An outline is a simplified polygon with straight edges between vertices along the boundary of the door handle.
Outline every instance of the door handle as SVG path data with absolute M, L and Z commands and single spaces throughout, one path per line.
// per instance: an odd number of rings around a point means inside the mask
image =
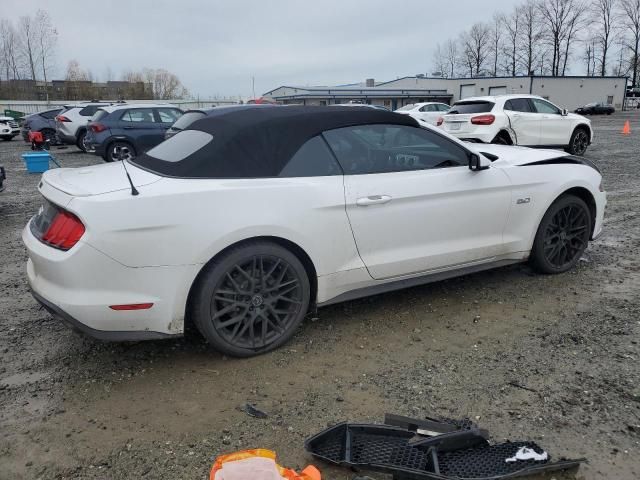
M 367 206 L 381 204 L 385 204 L 391 201 L 392 197 L 387 195 L 373 195 L 371 196 L 365 197 L 357 199 L 356 205 L 361 206 Z

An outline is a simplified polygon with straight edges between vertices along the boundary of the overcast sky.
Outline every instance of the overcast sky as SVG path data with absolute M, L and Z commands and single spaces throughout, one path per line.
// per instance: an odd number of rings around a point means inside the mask
M 435 43 L 454 37 L 476 21 L 489 21 L 495 11 L 511 11 L 515 2 L 511 0 L 252 0 L 81 0 L 0 0 L 4 6 L 0 11 L 0 17 L 15 19 L 22 15 L 33 14 L 39 7 L 48 10 L 59 33 L 55 78 L 64 78 L 67 62 L 73 58 L 91 71 L 96 79 L 105 80 L 108 66 L 117 80 L 125 70 L 147 67 L 167 69 L 178 75 L 190 92 L 202 96 L 251 96 L 251 77 L 255 76 L 256 95 L 282 85 L 331 85 L 362 81 L 369 76 L 381 81 L 430 71 Z

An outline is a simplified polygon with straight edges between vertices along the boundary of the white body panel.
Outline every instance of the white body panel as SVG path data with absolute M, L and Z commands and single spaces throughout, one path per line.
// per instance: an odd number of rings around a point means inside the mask
M 255 237 L 272 237 L 293 243 L 307 254 L 317 273 L 317 304 L 324 304 L 347 292 L 435 272 L 445 272 L 500 259 L 523 260 L 528 257 L 539 222 L 553 200 L 570 188 L 581 187 L 594 197 L 596 208 L 595 236 L 601 231 L 606 197 L 599 189 L 601 176 L 593 167 L 577 164 L 523 166 L 530 163 L 564 156 L 563 152 L 491 145 L 485 145 L 476 150 L 472 144 L 464 144 L 469 151 L 495 153 L 499 158 L 483 171 L 471 171 L 464 167 L 353 176 L 224 180 L 163 178 L 128 164 L 129 173 L 141 194 L 133 196 L 120 163 L 75 169 L 57 169 L 46 172 L 39 188 L 44 197 L 75 214 L 87 228 L 79 243 L 68 251 L 59 251 L 40 242 L 27 226 L 22 235 L 29 254 L 27 273 L 33 292 L 94 330 L 124 332 L 150 331 L 165 334 L 180 334 L 183 330 L 188 294 L 203 266 L 227 247 Z M 110 311 L 109 305 L 153 302 L 150 310 Z M 357 201 L 380 195 L 391 200 L 362 206 Z

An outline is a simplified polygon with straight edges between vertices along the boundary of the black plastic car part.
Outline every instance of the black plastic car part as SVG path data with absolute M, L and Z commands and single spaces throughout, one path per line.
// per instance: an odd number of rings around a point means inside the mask
M 439 480 L 452 479 L 494 480 L 511 478 L 538 473 L 577 467 L 585 459 L 553 461 L 539 446 L 532 442 L 510 442 L 492 445 L 487 441 L 488 433 L 468 420 L 460 421 L 445 419 L 441 420 L 429 419 L 423 420 L 387 414 L 384 425 L 340 423 L 308 439 L 305 443 L 305 449 L 315 456 L 328 462 L 348 467 L 358 467 L 394 475 L 394 479 L 412 480 L 435 479 Z M 521 452 L 529 452 L 531 459 L 519 459 Z

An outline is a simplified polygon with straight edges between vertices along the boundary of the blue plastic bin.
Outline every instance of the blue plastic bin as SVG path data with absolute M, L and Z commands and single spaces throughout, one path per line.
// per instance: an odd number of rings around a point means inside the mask
M 49 168 L 49 164 L 51 157 L 49 153 L 45 151 L 35 151 L 31 152 L 27 152 L 21 155 L 26 165 L 28 173 L 41 173 L 47 171 Z

